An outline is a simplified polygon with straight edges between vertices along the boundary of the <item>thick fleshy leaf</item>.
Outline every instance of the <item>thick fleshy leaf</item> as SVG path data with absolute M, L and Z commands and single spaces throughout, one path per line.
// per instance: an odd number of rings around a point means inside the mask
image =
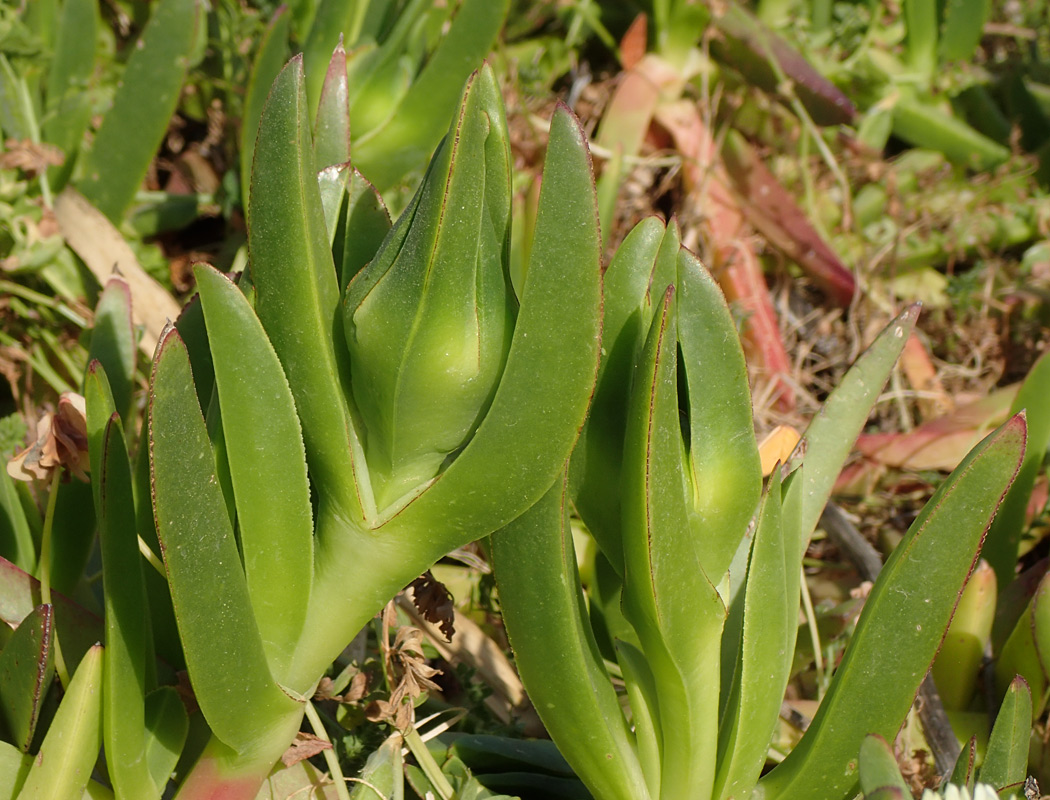
M 1005 586 L 1015 577 L 1019 544 L 1026 520 L 1026 514 L 1035 480 L 1050 444 L 1050 405 L 1046 402 L 1050 394 L 1050 353 L 1040 358 L 1030 370 L 1010 409 L 1011 416 L 1025 409 L 1028 426 L 1028 445 L 1024 462 L 989 533 L 981 555 L 992 565 L 1000 585 Z
M 868 735 L 862 741 L 859 752 L 859 772 L 860 788 L 866 798 L 870 793 L 880 789 L 895 788 L 910 795 L 910 789 L 901 774 L 895 754 L 884 738 L 877 735 Z
M 215 735 L 235 750 L 251 749 L 280 719 L 300 711 L 298 704 L 282 691 L 271 676 L 222 493 L 216 479 L 210 442 L 194 389 L 188 356 L 176 331 L 169 329 L 158 348 L 151 379 L 149 433 L 154 512 L 189 674 L 198 703 Z
M 510 216 L 510 158 L 505 116 L 495 74 L 486 66 L 468 81 L 460 110 L 411 207 L 372 260 L 348 286 L 344 307 L 344 326 L 351 363 L 354 398 L 367 430 L 366 448 L 371 482 L 381 511 L 435 477 L 446 459 L 464 446 L 487 411 L 504 366 L 514 322 L 514 296 L 506 278 Z
M 903 312 L 883 330 L 875 341 L 849 370 L 806 429 L 803 441 L 791 460 L 792 465 L 803 459 L 806 466 L 802 513 L 803 550 L 818 521 L 837 478 L 850 452 L 894 366 L 917 320 L 919 305 L 913 305 Z
M 407 174 L 424 166 L 453 116 L 461 87 L 469 74 L 489 52 L 503 24 L 509 5 L 508 0 L 466 0 L 460 6 L 450 28 L 388 122 L 366 139 L 359 137 L 355 143 L 355 163 L 380 191 L 391 188 Z
M 165 685 L 147 695 L 145 709 L 145 758 L 149 772 L 157 786 L 164 787 L 175 768 L 187 737 L 189 725 L 186 709 L 176 689 Z
M 114 413 L 104 429 L 100 471 L 96 474 L 100 487 L 99 537 L 102 553 L 106 632 L 103 684 L 103 735 L 110 778 L 116 791 L 122 796 L 150 798 L 158 796 L 163 786 L 158 787 L 147 769 L 144 759 L 144 705 L 147 686 L 146 664 L 154 658 L 148 628 L 148 606 L 136 531 L 131 471 L 119 415 Z
M 990 784 L 998 790 L 1009 788 L 1015 791 L 1020 790 L 1027 775 L 1030 739 L 1032 734 L 1032 696 L 1024 679 L 1019 676 L 1013 679 L 999 710 L 985 752 L 985 756 L 979 775 L 979 782 Z
M 694 534 L 699 540 L 700 563 L 711 580 L 720 581 L 734 555 L 756 507 L 761 491 L 761 466 L 754 430 L 747 370 L 741 345 L 729 308 L 716 282 L 695 256 L 683 248 L 678 255 L 678 295 L 677 308 L 678 342 L 685 373 L 689 414 L 688 462 L 691 497 L 690 515 Z
M 341 241 L 336 237 L 335 250 L 340 277 L 340 286 L 345 287 L 364 266 L 372 260 L 391 227 L 390 215 L 376 189 L 356 169 L 351 168 L 346 190 L 347 199 L 343 223 L 340 229 Z
M 73 668 L 93 644 L 102 640 L 104 633 L 102 622 L 97 616 L 60 593 L 52 591 L 52 600 L 55 610 L 55 624 L 62 642 L 63 654 L 67 667 Z M 5 559 L 0 558 L 0 620 L 14 628 L 32 612 L 35 607 L 41 603 L 40 586 L 38 580 Z
M 93 0 L 66 0 L 62 4 L 60 17 L 52 59 L 49 66 L 45 120 L 43 124 L 43 139 L 62 149 L 67 159 L 61 174 L 68 175 L 80 146 L 82 138 L 90 120 L 91 108 L 87 91 L 94 69 L 100 6 Z
M 1033 722 L 1041 714 L 1045 704 L 1046 691 L 1050 678 L 1047 667 L 1050 662 L 1050 584 L 1050 575 L 1044 575 L 1026 608 L 1000 651 L 995 670 L 996 685 L 999 695 L 1006 695 L 1015 676 L 1023 677 L 1032 693 Z
M 285 6 L 279 6 L 258 43 L 258 50 L 252 65 L 244 100 L 240 134 L 240 154 L 241 204 L 248 211 L 252 167 L 260 118 L 272 85 L 285 62 L 292 15 Z
M 199 264 L 194 272 L 204 308 L 221 408 L 225 444 L 236 504 L 240 546 L 248 590 L 271 671 L 280 680 L 286 670 L 305 618 L 313 570 L 313 529 L 309 487 L 302 436 L 291 393 L 277 357 L 248 302 L 236 286 L 212 268 Z
M 515 662 L 530 697 L 547 730 L 567 760 L 597 797 L 641 800 L 649 795 L 632 744 L 632 737 L 600 655 L 584 606 L 569 521 L 569 502 L 565 481 L 557 481 L 544 498 L 490 539 L 503 617 L 515 655 Z
M 306 107 L 301 58 L 295 58 L 283 69 L 275 82 L 261 119 L 252 178 L 253 199 L 248 220 L 252 278 L 256 291 L 256 311 L 279 358 L 290 385 L 300 419 L 310 470 L 324 504 L 332 504 L 344 518 L 361 519 L 363 506 L 369 509 L 370 497 L 359 497 L 353 454 L 361 452 L 350 417 L 343 380 L 349 374 L 341 332 L 340 295 L 320 199 Z
M 33 760 L 33 756 L 22 751 L 5 741 L 0 741 L 0 797 L 5 800 L 17 798 L 18 792 L 29 773 Z
M 703 569 L 689 520 L 691 492 L 683 468 L 684 447 L 678 409 L 678 347 L 674 286 L 665 290 L 637 368 L 625 436 L 623 484 L 624 612 L 635 628 L 655 677 L 662 748 L 660 772 L 661 795 L 681 797 L 709 797 L 715 778 L 719 702 L 720 640 L 726 609 Z
M 1025 429 L 1023 416 L 1014 417 L 986 438 L 941 485 L 887 561 L 866 602 L 858 625 L 812 724 L 788 758 L 761 779 L 755 798 L 842 798 L 856 783 L 857 754 L 863 737 L 872 732 L 892 739 L 900 726 L 943 637 L 964 582 L 975 563 L 981 541 L 1018 468 L 1024 451 Z
M 135 330 L 131 312 L 131 293 L 127 283 L 121 276 L 114 276 L 107 283 L 98 300 L 89 348 L 89 362 L 96 359 L 105 370 L 115 407 L 123 421 L 127 422 L 131 407 L 132 391 L 137 354 Z
M 973 790 L 976 778 L 976 767 L 977 755 L 976 751 L 977 741 L 976 736 L 971 736 L 968 744 L 962 747 L 960 753 L 949 780 L 950 783 Z
M 797 527 L 781 519 L 800 514 L 799 494 L 781 487 L 779 473 L 773 473 L 757 521 L 744 592 L 743 625 L 736 671 L 727 708 L 722 720 L 719 733 L 719 773 L 714 796 L 726 798 L 745 796 L 755 784 L 765 762 L 790 674 L 798 626 L 798 604 L 801 558 L 800 541 L 787 532 Z M 789 479 L 795 483 L 801 477 L 795 472 Z M 771 612 L 780 608 L 780 615 Z
M 341 42 L 336 47 L 329 64 L 322 88 L 314 129 L 314 151 L 315 169 L 319 171 L 327 167 L 348 162 L 350 158 L 350 117 L 347 94 L 348 90 L 347 82 L 346 53 Z
M 51 605 L 39 605 L 21 622 L 0 653 L 0 726 L 5 738 L 24 752 L 28 752 L 33 739 L 42 704 L 50 686 L 54 670 L 52 646 L 53 638 L 53 611 Z
M 96 136 L 85 166 L 86 178 L 79 186 L 81 193 L 115 224 L 121 221 L 142 181 L 164 135 L 175 108 L 197 38 L 197 26 L 202 23 L 200 0 L 162 0 L 153 6 L 150 19 L 125 68 L 122 82 Z
M 4 469 L 0 475 L 0 555 L 6 558 L 12 563 L 22 569 L 31 572 L 35 571 L 37 563 L 36 547 L 25 512 L 22 506 L 13 480 Z
M 603 319 L 601 360 L 593 404 L 572 459 L 572 480 L 577 508 L 607 558 L 619 575 L 623 575 L 620 502 L 620 474 L 622 467 L 624 431 L 635 363 L 641 351 L 663 289 L 676 282 L 675 263 L 680 245 L 676 226 L 666 227 L 654 216 L 636 225 L 620 246 L 603 277 Z
M 593 183 L 583 130 L 567 108 L 561 107 L 555 112 L 547 154 L 537 225 L 520 308 L 504 372 L 491 405 L 473 438 L 439 478 L 426 491 L 392 518 L 390 526 L 414 531 L 415 542 L 432 542 L 435 550 L 502 526 L 529 507 L 551 485 L 568 456 L 584 420 L 594 382 L 599 353 L 600 263 Z M 513 487 L 512 491 L 493 491 L 493 487 Z
M 102 646 L 96 645 L 87 652 L 74 674 L 21 791 L 20 797 L 54 800 L 80 800 L 89 781 L 92 769 L 98 756 L 101 736 Z
M 363 19 L 372 4 L 366 0 L 321 0 L 316 4 L 316 12 L 307 35 L 299 40 L 305 39 L 303 46 L 303 56 L 307 79 L 306 89 L 311 112 L 317 108 L 326 78 L 325 69 L 334 50 L 341 42 L 352 49 L 357 45 Z

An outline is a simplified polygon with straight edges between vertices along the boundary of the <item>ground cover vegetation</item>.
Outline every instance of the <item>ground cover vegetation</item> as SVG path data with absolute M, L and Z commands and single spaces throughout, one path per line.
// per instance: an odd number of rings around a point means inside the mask
M 770 798 L 1038 797 L 1050 780 L 1050 539 L 1048 531 L 1050 220 L 1050 12 L 1045 3 L 620 0 L 251 0 L 42 0 L 0 7 L 0 555 L 0 797 L 41 798 Z

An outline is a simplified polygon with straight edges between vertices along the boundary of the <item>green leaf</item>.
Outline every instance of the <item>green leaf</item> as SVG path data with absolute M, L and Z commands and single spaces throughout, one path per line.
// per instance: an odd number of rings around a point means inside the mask
M 247 213 L 249 207 L 249 196 L 253 162 L 260 119 L 272 85 L 285 62 L 288 46 L 289 30 L 292 18 L 286 6 L 279 6 L 259 41 L 257 53 L 251 68 L 243 106 L 240 136 L 240 159 L 241 203 Z
M 977 736 L 971 736 L 969 742 L 961 748 L 960 754 L 952 772 L 949 783 L 973 790 L 975 783 L 977 754 L 976 750 L 977 744 Z
M 964 582 L 973 567 L 981 541 L 1018 468 L 1024 451 L 1025 427 L 1023 416 L 1012 418 L 973 449 L 929 501 L 885 565 L 866 602 L 858 625 L 811 726 L 787 759 L 762 778 L 756 798 L 841 798 L 853 788 L 857 779 L 857 753 L 864 735 L 873 732 L 890 739 L 896 734 L 943 637 Z
M 28 572 L 35 572 L 37 563 L 36 548 L 26 515 L 20 502 L 14 482 L 4 469 L 0 475 L 0 553 L 20 568 Z
M 677 357 L 678 349 L 674 286 L 668 286 L 657 311 L 636 374 L 625 439 L 623 485 L 624 613 L 636 630 L 655 677 L 661 739 L 660 791 L 662 796 L 709 797 L 715 779 L 719 701 L 720 639 L 726 611 L 716 590 L 701 567 L 697 541 L 689 524 L 690 492 L 683 469 L 684 449 L 679 418 Z
M 1028 426 L 1028 444 L 1024 461 L 1013 485 L 1007 495 L 984 544 L 981 556 L 994 567 L 998 584 L 1004 588 L 1015 578 L 1019 544 L 1025 526 L 1027 509 L 1036 478 L 1050 444 L 1050 403 L 1046 402 L 1050 394 L 1050 353 L 1040 358 L 1032 367 L 1010 408 L 1011 416 L 1025 409 Z
M 317 108 L 323 91 L 325 67 L 336 47 L 344 44 L 352 48 L 357 44 L 362 21 L 370 3 L 365 0 L 321 0 L 303 48 L 303 58 L 307 81 L 306 86 L 308 107 L 311 111 Z
M 906 32 L 906 51 L 909 64 L 920 73 L 924 80 L 929 81 L 933 76 L 937 61 L 938 19 L 938 5 L 936 0 L 904 0 L 904 13 Z
M 199 0 L 160 0 L 152 9 L 150 19 L 125 66 L 122 82 L 96 136 L 85 166 L 86 177 L 79 186 L 81 193 L 115 224 L 121 221 L 134 198 L 163 137 L 176 106 L 192 53 L 202 15 Z
M 991 9 L 990 0 L 947 0 L 943 6 L 943 25 L 940 33 L 939 52 L 941 62 L 969 60 L 980 43 L 985 23 L 988 19 Z
M 978 132 L 962 120 L 950 115 L 931 102 L 901 93 L 893 105 L 893 133 L 911 145 L 941 152 L 952 162 L 974 169 L 989 170 L 1006 161 L 1010 155 L 1009 149 Z
M 340 230 L 342 247 L 337 236 L 335 246 L 341 286 L 345 287 L 366 264 L 372 260 L 391 227 L 390 215 L 375 188 L 355 169 L 351 168 L 346 189 L 347 199 L 344 217 Z
M 32 755 L 24 753 L 17 748 L 5 741 L 0 741 L 0 798 L 7 800 L 13 800 L 18 796 L 18 792 L 25 780 L 28 774 L 34 759 Z
M 859 753 L 859 772 L 860 788 L 866 798 L 871 796 L 871 793 L 879 790 L 896 789 L 902 792 L 902 796 L 910 796 L 911 791 L 903 777 L 895 755 L 892 748 L 883 737 L 876 735 L 867 735 L 861 742 Z
M 607 558 L 619 575 L 623 574 L 620 493 L 624 435 L 630 391 L 635 363 L 642 349 L 662 290 L 676 281 L 675 263 L 680 246 L 676 225 L 666 228 L 658 218 L 650 217 L 634 227 L 617 250 L 603 278 L 603 315 L 601 360 L 592 408 L 572 458 L 572 480 L 577 508 Z
M 4 737 L 24 752 L 28 752 L 33 739 L 43 700 L 51 684 L 54 668 L 52 648 L 53 630 L 53 611 L 51 605 L 40 605 L 35 608 L 19 625 L 0 653 L 0 722 Z
M 381 192 L 394 186 L 409 172 L 423 167 L 455 113 L 456 103 L 463 83 L 491 49 L 506 16 L 509 4 L 508 0 L 464 0 L 453 19 L 451 26 L 387 124 L 374 131 L 367 140 L 356 139 L 354 162 Z
M 782 516 L 800 513 L 798 500 L 782 505 L 782 489 L 779 474 L 775 472 L 771 478 L 760 509 L 746 579 L 743 626 L 736 672 L 727 710 L 723 717 L 719 733 L 719 767 L 715 797 L 745 797 L 755 784 L 764 765 L 790 675 L 798 625 L 798 604 L 801 558 L 800 541 L 786 534 Z M 795 472 L 789 480 L 797 481 L 799 476 Z M 779 615 L 771 613 L 773 609 L 782 609 Z
M 361 451 L 350 417 L 341 376 L 349 373 L 340 327 L 339 291 L 320 199 L 304 91 L 301 58 L 295 58 L 284 68 L 275 82 L 261 119 L 252 182 L 253 201 L 248 220 L 252 277 L 256 290 L 256 312 L 279 358 L 290 385 L 300 419 L 310 471 L 323 504 L 332 504 L 345 519 L 361 519 L 369 498 L 361 498 L 354 463 Z
M 1032 691 L 1033 721 L 1041 714 L 1044 707 L 1048 682 L 1047 664 L 1050 653 L 1050 575 L 1044 575 L 1026 608 L 1000 651 L 995 673 L 997 689 L 1000 694 L 1006 694 L 1015 675 L 1023 677 Z
M 63 654 L 68 668 L 73 668 L 93 644 L 102 640 L 104 631 L 101 620 L 96 616 L 60 593 L 52 591 L 52 601 L 55 609 L 54 623 L 62 643 Z M 11 627 L 15 627 L 41 603 L 39 581 L 7 560 L 0 558 L 0 618 Z
M 149 772 L 157 786 L 164 787 L 177 764 L 187 737 L 189 722 L 185 706 L 176 689 L 168 686 L 163 686 L 148 694 L 145 701 L 145 757 Z
M 394 734 L 384 741 L 369 757 L 361 773 L 361 779 L 368 783 L 358 783 L 350 794 L 351 800 L 376 800 L 377 792 L 383 800 L 404 800 L 404 768 L 402 754 L 403 739 L 399 734 Z
M 1013 679 L 1000 708 L 988 742 L 978 780 L 991 785 L 1000 791 L 1009 788 L 1016 791 L 1023 785 L 1027 774 L 1030 740 L 1032 733 L 1032 696 L 1024 679 L 1019 676 Z
M 158 346 L 151 382 L 149 428 L 154 512 L 190 678 L 198 702 L 211 729 L 220 740 L 237 751 L 252 750 L 286 715 L 299 713 L 301 707 L 279 688 L 271 676 L 221 489 L 216 480 L 211 447 L 194 388 L 187 352 L 176 332 L 169 328 Z
M 136 531 L 131 472 L 120 417 L 114 412 L 104 429 L 101 468 L 97 474 L 100 487 L 99 535 L 102 554 L 106 632 L 103 681 L 103 735 L 109 772 L 115 791 L 123 796 L 149 798 L 158 797 L 164 785 L 156 786 L 144 760 L 144 702 L 146 687 L 146 665 L 153 657 L 148 625 L 146 594 Z
M 87 92 L 94 69 L 99 14 L 98 3 L 93 0 L 64 0 L 51 63 L 48 72 L 47 96 L 43 126 L 44 140 L 62 149 L 66 156 L 63 174 L 69 174 L 91 117 L 91 107 Z
M 122 420 L 128 422 L 131 409 L 132 392 L 137 354 L 135 330 L 131 314 L 131 293 L 127 282 L 121 276 L 113 276 L 106 284 L 96 305 L 94 325 L 92 329 L 88 355 L 89 363 L 96 359 L 104 369 L 113 397 L 112 401 Z
M 302 436 L 291 393 L 280 364 L 257 317 L 238 288 L 213 268 L 198 264 L 194 272 L 204 308 L 222 414 L 224 437 L 236 503 L 241 550 L 248 590 L 270 669 L 282 681 L 303 626 L 313 573 L 313 528 L 309 486 Z
M 319 171 L 327 167 L 348 162 L 350 158 L 350 121 L 345 50 L 340 42 L 335 49 L 330 62 L 321 91 L 320 99 L 314 129 L 314 154 L 315 168 Z
M 488 407 L 501 376 L 514 324 L 514 296 L 506 278 L 510 217 L 510 156 L 505 114 L 494 73 L 486 67 L 469 80 L 459 112 L 414 201 L 372 261 L 348 286 L 344 306 L 344 326 L 351 363 L 354 398 L 365 425 L 369 473 L 378 508 L 383 511 L 436 476 L 445 461 L 468 441 Z
M 538 221 L 520 308 L 504 372 L 489 409 L 473 438 L 438 479 L 388 523 L 391 527 L 413 531 L 413 540 L 447 552 L 449 542 L 465 541 L 506 524 L 531 505 L 551 485 L 568 456 L 584 420 L 593 384 L 599 353 L 600 263 L 593 183 L 583 130 L 567 108 L 561 107 L 555 112 L 545 166 Z M 513 487 L 513 491 L 494 491 L 493 487 Z
M 788 464 L 793 467 L 801 461 L 805 464 L 801 530 L 804 550 L 826 504 L 834 484 L 899 356 L 918 317 L 919 305 L 913 305 L 904 311 L 885 328 L 849 370 L 828 398 L 819 414 L 814 417 L 804 435 L 804 450 L 797 449 Z
M 726 571 L 740 543 L 760 497 L 762 478 L 759 455 L 755 438 L 748 377 L 743 352 L 729 308 L 716 282 L 695 256 L 683 248 L 678 255 L 678 339 L 686 381 L 689 415 L 688 462 L 691 497 L 690 517 L 694 535 L 703 542 L 698 555 L 709 578 L 718 581 Z
M 515 662 L 530 697 L 547 730 L 571 766 L 597 797 L 636 800 L 649 796 L 633 745 L 633 739 L 606 671 L 586 614 L 569 521 L 569 501 L 564 481 L 557 481 L 548 493 L 530 509 L 491 537 L 491 548 L 504 622 L 515 656 Z
M 21 791 L 19 798 L 47 798 L 51 800 L 80 800 L 89 781 L 91 772 L 99 753 L 102 680 L 102 647 L 96 644 L 87 653 L 74 674 Z

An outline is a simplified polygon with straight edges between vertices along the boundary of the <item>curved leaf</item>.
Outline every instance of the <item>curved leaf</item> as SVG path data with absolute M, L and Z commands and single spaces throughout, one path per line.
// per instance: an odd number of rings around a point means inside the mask
M 857 782 L 857 753 L 864 735 L 875 732 L 888 739 L 895 736 L 931 663 L 946 630 L 966 578 L 974 566 L 981 541 L 1018 468 L 1024 451 L 1025 427 L 1023 416 L 1015 416 L 978 445 L 934 494 L 885 565 L 868 598 L 854 634 L 812 724 L 787 759 L 762 778 L 755 798 L 842 798 Z
M 176 332 L 170 328 L 162 338 L 154 364 L 150 393 L 149 436 L 154 513 L 189 674 L 199 706 L 216 736 L 235 750 L 249 750 L 283 717 L 301 712 L 301 707 L 278 687 L 271 676 L 221 489 L 216 478 L 211 446 L 194 387 L 187 352 Z

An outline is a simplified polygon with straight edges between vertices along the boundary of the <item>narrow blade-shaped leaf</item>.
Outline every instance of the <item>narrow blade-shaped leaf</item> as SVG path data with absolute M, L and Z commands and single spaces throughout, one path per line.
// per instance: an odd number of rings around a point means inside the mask
M 999 790 L 1009 787 L 1016 790 L 1021 788 L 1027 775 L 1029 744 L 1032 733 L 1032 698 L 1027 683 L 1019 676 L 1014 678 L 1001 705 L 986 748 L 984 760 L 979 775 L 979 782 L 989 784 Z
M 62 149 L 67 159 L 61 174 L 69 174 L 91 116 L 91 108 L 87 95 L 88 84 L 93 74 L 99 17 L 98 4 L 93 0 L 66 0 L 62 4 L 52 61 L 48 73 L 46 112 L 43 128 L 44 140 Z
M 313 531 L 310 493 L 302 436 L 291 393 L 278 359 L 259 321 L 238 288 L 214 269 L 200 264 L 194 271 L 203 303 L 215 371 L 227 456 L 235 497 L 241 549 L 248 589 L 271 671 L 280 680 L 286 670 L 305 618 L 313 571 Z M 265 435 L 265 447 L 258 445 Z
M 50 686 L 54 670 L 52 647 L 53 635 L 53 610 L 51 605 L 39 605 L 22 621 L 0 653 L 0 722 L 6 738 L 24 752 L 28 751 L 33 738 L 44 697 Z
M 341 331 L 340 296 L 320 199 L 304 91 L 301 58 L 293 59 L 279 75 L 262 115 L 252 176 L 253 200 L 249 216 L 249 242 L 252 276 L 256 291 L 256 311 L 277 354 L 289 382 L 302 425 L 307 457 L 323 501 L 334 505 L 346 519 L 362 518 L 362 508 L 351 453 L 360 450 L 349 415 L 341 375 L 347 375 Z
M 78 666 L 21 791 L 20 797 L 54 800 L 80 800 L 90 779 L 91 772 L 99 753 L 102 680 L 102 647 L 96 644 L 88 652 Z
M 1018 549 L 1025 523 L 1027 510 L 1034 483 L 1050 442 L 1050 403 L 1046 402 L 1050 394 L 1050 353 L 1040 358 L 1030 370 L 1010 409 L 1011 416 L 1025 409 L 1028 426 L 1028 445 L 1024 462 L 1015 481 L 1006 497 L 984 544 L 982 555 L 994 568 L 999 586 L 1006 587 L 1015 577 Z
M 121 276 L 114 276 L 107 283 L 100 296 L 96 308 L 89 349 L 89 362 L 96 359 L 104 369 L 113 397 L 113 402 L 123 421 L 127 423 L 131 405 L 133 380 L 137 355 L 135 330 L 131 312 L 131 293 L 127 283 Z
M 661 794 L 670 797 L 707 797 L 711 792 L 715 777 L 719 699 L 720 639 L 726 612 L 717 592 L 701 567 L 698 546 L 688 521 L 690 506 L 679 412 L 677 360 L 678 347 L 674 286 L 668 286 L 657 311 L 636 373 L 625 438 L 623 483 L 624 613 L 636 630 L 656 680 L 662 747 Z
M 319 171 L 327 167 L 348 162 L 350 158 L 350 115 L 349 111 L 346 60 L 346 53 L 341 42 L 336 47 L 329 64 L 322 88 L 314 129 L 314 154 L 315 168 Z
M 120 417 L 115 412 L 105 427 L 100 471 L 97 475 L 100 486 L 99 538 L 102 552 L 106 633 L 103 685 L 103 734 L 109 772 L 115 791 L 127 797 L 156 797 L 160 791 L 147 770 L 144 758 L 144 709 L 146 686 L 146 665 L 154 656 L 149 638 L 146 593 L 137 538 L 131 473 Z
M 341 287 L 345 287 L 354 277 L 374 256 L 391 227 L 390 215 L 377 191 L 357 169 L 351 168 L 347 188 L 347 199 L 343 223 L 340 228 L 343 243 L 337 238 L 335 244 L 335 252 L 339 270 Z
M 746 580 L 741 647 L 728 707 L 719 730 L 719 772 L 714 796 L 726 798 L 745 796 L 754 785 L 764 765 L 789 677 L 798 626 L 798 602 L 801 559 L 800 541 L 784 534 L 794 526 L 782 522 L 783 513 L 799 512 L 799 504 L 790 502 L 782 509 L 782 489 L 778 473 L 773 474 L 759 513 Z M 779 607 L 781 614 L 770 613 Z M 799 480 L 796 472 L 791 480 Z
M 700 540 L 699 556 L 704 570 L 712 581 L 720 581 L 730 563 L 754 513 L 761 491 L 761 467 L 754 431 L 748 375 L 741 344 L 729 308 L 716 282 L 695 256 L 683 248 L 678 255 L 678 336 L 688 395 L 689 421 L 689 461 L 693 532 Z
M 274 683 L 254 615 L 224 499 L 216 479 L 210 442 L 194 389 L 188 356 L 176 331 L 169 329 L 158 348 L 151 380 L 149 434 L 154 512 L 188 669 L 198 703 L 216 737 L 237 750 L 251 748 L 282 717 L 300 712 L 299 705 Z
M 86 178 L 79 186 L 81 193 L 115 224 L 121 221 L 142 181 L 163 137 L 176 106 L 197 37 L 197 27 L 201 22 L 200 0 L 162 0 L 155 5 L 141 39 L 133 49 L 112 106 L 104 117 L 87 158 Z
M 1023 416 L 1014 417 L 980 443 L 938 489 L 887 562 L 867 600 L 856 630 L 813 722 L 790 756 L 762 779 L 756 798 L 841 798 L 856 785 L 857 754 L 863 737 L 872 732 L 889 739 L 895 736 L 944 635 L 965 580 L 976 561 L 980 543 L 1019 466 L 1024 451 L 1025 429 Z
M 793 465 L 803 458 L 806 466 L 802 513 L 803 550 L 817 523 L 834 484 L 867 418 L 890 374 L 917 320 L 919 305 L 908 308 L 884 329 L 875 341 L 846 374 L 806 429 L 804 455 L 797 454 L 790 459 Z
M 891 747 L 883 737 L 876 735 L 868 735 L 862 741 L 859 752 L 859 772 L 860 788 L 866 798 L 873 792 L 880 789 L 894 788 L 910 795 L 910 790 L 902 775 L 895 755 Z
M 165 685 L 147 695 L 145 709 L 145 757 L 149 772 L 157 786 L 164 787 L 175 768 L 187 737 L 189 723 L 186 709 L 176 689 Z
M 509 4 L 507 0 L 465 0 L 459 8 L 450 28 L 388 123 L 367 140 L 355 145 L 355 163 L 381 192 L 391 188 L 409 172 L 423 167 L 453 116 L 459 91 L 467 76 L 489 52 L 505 19 Z
M 565 482 L 559 480 L 537 504 L 490 538 L 504 621 L 515 654 L 517 667 L 532 701 L 552 738 L 573 768 L 597 797 L 640 800 L 648 795 L 632 742 L 633 738 L 603 664 L 584 606 L 569 523 L 569 504 Z
M 241 200 L 242 207 L 248 212 L 252 166 L 260 118 L 271 87 L 285 62 L 292 15 L 283 4 L 276 10 L 258 44 L 258 48 L 251 69 L 243 105 L 239 148 L 240 158 Z
M 569 453 L 583 423 L 598 365 L 600 326 L 600 263 L 593 183 L 583 130 L 567 108 L 561 107 L 555 112 L 545 167 L 538 222 L 520 308 L 504 372 L 491 405 L 473 438 L 436 482 L 392 519 L 390 527 L 414 531 L 414 542 L 431 541 L 436 551 L 447 550 L 447 545 L 502 526 L 526 509 L 551 485 Z M 491 489 L 513 486 L 513 494 Z

